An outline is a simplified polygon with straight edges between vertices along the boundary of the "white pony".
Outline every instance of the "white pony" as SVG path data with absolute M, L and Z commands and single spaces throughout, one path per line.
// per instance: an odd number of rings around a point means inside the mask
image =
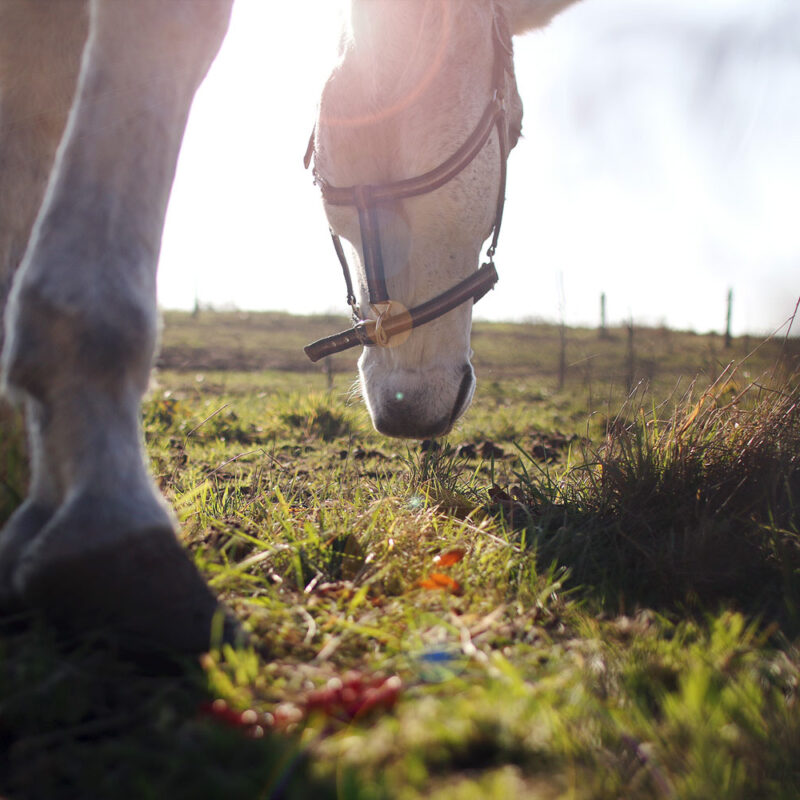
M 29 495 L 0 534 L 0 603 L 34 607 L 71 626 L 106 624 L 125 640 L 192 652 L 207 649 L 216 618 L 223 635 L 232 636 L 234 628 L 178 543 L 174 519 L 148 473 L 140 428 L 140 400 L 146 389 L 158 331 L 154 278 L 166 207 L 190 104 L 225 35 L 232 0 L 0 0 L 0 302 L 6 305 L 2 365 L 5 390 L 25 408 L 32 473 Z M 339 64 L 323 92 L 315 145 L 317 174 L 324 188 L 390 183 L 425 173 L 447 159 L 474 130 L 490 98 L 498 28 L 515 33 L 544 24 L 574 0 L 351 0 L 351 23 Z M 470 301 L 403 337 L 392 333 L 399 306 L 418 306 L 475 271 L 481 244 L 495 223 L 503 135 L 498 125 L 469 164 L 446 184 L 417 198 L 384 202 L 367 215 L 377 227 L 390 308 L 369 296 L 364 268 L 363 237 L 356 209 L 326 202 L 332 228 L 357 245 L 361 304 L 384 346 L 369 347 L 359 362 L 365 393 L 376 428 L 394 435 L 420 436 L 444 433 L 468 404 L 475 384 L 469 362 Z M 504 79 L 506 135 L 514 141 L 522 114 L 510 61 Z

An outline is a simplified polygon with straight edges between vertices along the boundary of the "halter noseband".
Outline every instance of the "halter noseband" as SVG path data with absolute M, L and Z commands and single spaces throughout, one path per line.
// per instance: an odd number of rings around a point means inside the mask
M 358 212 L 369 301 L 378 319 L 362 319 L 354 293 L 350 271 L 339 236 L 330 231 L 347 287 L 347 301 L 353 312 L 354 326 L 347 330 L 316 341 L 303 348 L 312 362 L 356 346 L 386 346 L 392 337 L 430 322 L 469 300 L 477 303 L 498 281 L 494 260 L 503 216 L 509 147 L 505 108 L 505 74 L 511 71 L 512 48 L 505 21 L 495 8 L 493 27 L 494 59 L 492 82 L 492 96 L 475 130 L 455 153 L 437 167 L 419 176 L 384 184 L 336 187 L 329 184 L 315 172 L 315 181 L 320 186 L 324 200 L 333 206 L 354 206 Z M 471 164 L 486 144 L 493 129 L 497 129 L 500 148 L 500 183 L 491 244 L 487 251 L 487 261 L 475 272 L 449 289 L 410 309 L 394 314 L 386 285 L 377 213 L 379 203 L 405 199 L 430 193 L 449 182 Z M 304 160 L 307 168 L 314 154 L 314 133 Z

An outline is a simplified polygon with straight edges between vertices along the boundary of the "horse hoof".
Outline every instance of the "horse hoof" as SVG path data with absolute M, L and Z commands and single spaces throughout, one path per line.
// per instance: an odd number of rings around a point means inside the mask
M 85 538 L 89 549 L 52 558 L 37 558 L 45 549 L 26 555 L 17 581 L 27 605 L 39 610 L 59 628 L 84 631 L 89 629 L 107 634 L 126 649 L 138 652 L 157 651 L 184 654 L 201 653 L 225 643 L 239 645 L 243 643 L 243 634 L 237 621 L 218 601 L 169 527 L 157 526 L 97 548 L 91 548 L 92 535 Z

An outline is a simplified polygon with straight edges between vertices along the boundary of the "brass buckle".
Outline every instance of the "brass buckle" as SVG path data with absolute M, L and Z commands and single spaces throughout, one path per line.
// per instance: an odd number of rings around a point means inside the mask
M 386 330 L 383 324 L 391 318 L 392 300 L 386 302 L 373 304 L 370 306 L 376 315 L 374 338 L 377 345 L 383 347 L 387 347 L 392 336 Z

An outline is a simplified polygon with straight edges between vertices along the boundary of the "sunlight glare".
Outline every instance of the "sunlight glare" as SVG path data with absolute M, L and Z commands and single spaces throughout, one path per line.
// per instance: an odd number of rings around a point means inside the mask
M 526 110 L 525 136 L 509 160 L 508 199 L 498 262 L 502 283 L 476 309 L 480 319 L 552 318 L 558 291 L 565 292 L 567 324 L 595 324 L 600 293 L 608 294 L 611 324 L 633 317 L 638 321 L 704 330 L 720 326 L 728 288 L 735 290 L 734 332 L 772 330 L 790 314 L 797 297 L 798 243 L 795 218 L 800 201 L 800 160 L 796 144 L 800 130 L 800 104 L 788 102 L 800 88 L 800 67 L 784 56 L 799 31 L 794 0 L 775 0 L 755 5 L 745 0 L 721 0 L 701 8 L 694 0 L 643 0 L 632 17 L 629 0 L 594 0 L 576 5 L 542 32 L 515 41 L 517 80 Z M 191 309 L 193 305 L 288 311 L 294 313 L 346 313 L 346 300 L 318 190 L 302 164 L 322 86 L 337 56 L 340 29 L 351 0 L 268 3 L 263 0 L 237 0 L 228 36 L 192 107 L 166 222 L 158 279 L 159 303 L 166 308 Z M 715 71 L 708 71 L 709 53 L 721 53 Z

